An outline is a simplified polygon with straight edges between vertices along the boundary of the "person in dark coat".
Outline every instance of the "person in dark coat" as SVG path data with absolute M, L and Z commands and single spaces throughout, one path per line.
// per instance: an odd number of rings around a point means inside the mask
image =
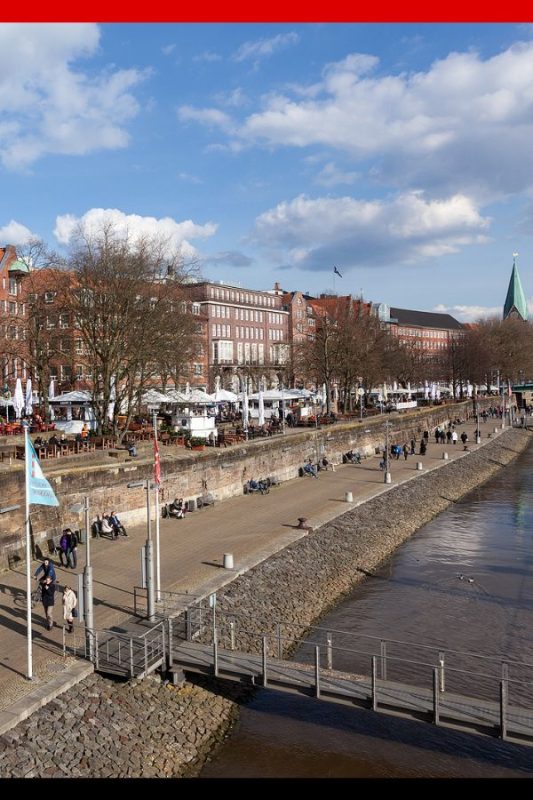
M 53 612 L 55 600 L 55 589 L 56 587 L 50 575 L 41 580 L 41 591 L 42 601 L 47 623 L 47 629 L 52 631 L 53 625 Z

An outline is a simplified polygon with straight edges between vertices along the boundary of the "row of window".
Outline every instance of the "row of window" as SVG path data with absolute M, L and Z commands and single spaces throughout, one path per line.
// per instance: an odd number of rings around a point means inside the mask
M 242 303 L 246 303 L 274 308 L 278 305 L 278 298 L 273 296 L 267 296 L 260 294 L 256 294 L 215 287 L 210 287 L 209 296 L 213 299 Z
M 399 327 L 398 330 L 398 335 L 409 336 L 413 336 L 426 338 L 447 339 L 452 335 L 450 332 L 441 330 L 415 329 Z
M 261 343 L 236 342 L 236 360 L 238 364 L 254 364 L 263 365 L 265 362 L 265 346 Z M 212 349 L 213 364 L 231 364 L 235 363 L 235 350 L 234 343 L 230 341 L 219 341 L 213 342 Z M 269 348 L 270 362 L 276 364 L 281 364 L 286 362 L 287 358 L 287 350 L 286 346 L 278 346 L 274 345 Z
M 18 303 L 15 301 L 10 301 L 0 300 L 0 312 L 7 313 L 13 316 L 19 314 L 24 317 L 26 313 L 26 305 L 23 303 Z

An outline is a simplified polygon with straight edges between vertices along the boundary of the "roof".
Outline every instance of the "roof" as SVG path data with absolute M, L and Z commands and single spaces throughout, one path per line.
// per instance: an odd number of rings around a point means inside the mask
M 503 319 L 506 319 L 511 316 L 518 316 L 525 321 L 528 319 L 528 312 L 525 297 L 516 264 L 513 264 L 513 267 L 504 306 Z
M 396 319 L 400 325 L 405 325 L 448 330 L 463 330 L 463 325 L 451 315 L 442 313 L 420 311 L 390 307 L 390 314 L 391 318 Z

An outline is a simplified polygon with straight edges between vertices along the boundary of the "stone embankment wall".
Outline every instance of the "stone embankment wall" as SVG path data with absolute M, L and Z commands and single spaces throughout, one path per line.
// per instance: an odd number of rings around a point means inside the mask
M 232 686 L 223 697 L 201 687 L 190 684 L 177 688 L 153 678 L 141 683 L 120 684 L 94 675 L 57 698 L 0 738 L 0 777 L 92 777 L 184 777 L 192 773 L 195 765 L 203 762 L 210 752 L 224 737 L 225 732 L 237 716 L 238 706 L 231 698 Z M 243 696 L 243 687 L 234 686 L 234 693 Z
M 140 684 L 119 684 L 93 675 L 0 738 L 0 777 L 184 776 L 197 773 L 206 757 L 221 741 L 238 714 L 238 704 L 248 696 L 250 688 L 230 684 L 211 684 L 213 692 L 195 683 L 176 688 L 153 679 Z M 497 472 L 528 446 L 532 436 L 523 430 L 510 430 L 478 451 L 422 476 L 352 510 L 249 571 L 218 594 L 217 608 L 243 615 L 247 629 L 263 633 L 265 618 L 283 619 L 304 628 L 316 621 L 421 526 Z M 237 643 L 245 647 L 249 642 L 241 640 Z
M 218 499 L 240 495 L 247 479 L 274 476 L 281 481 L 296 477 L 301 466 L 310 459 L 314 461 L 326 454 L 331 461 L 340 463 L 343 453 L 352 448 L 368 454 L 385 444 L 385 422 L 390 421 L 390 442 L 402 443 L 414 437 L 420 439 L 421 432 L 458 417 L 464 419 L 472 413 L 472 401 L 419 410 L 415 413 L 386 417 L 374 417 L 362 422 L 340 423 L 317 430 L 313 429 L 249 442 L 240 446 L 223 449 L 207 448 L 204 452 L 177 457 L 175 448 L 162 447 L 162 499 L 191 498 L 210 492 Z M 33 542 L 46 552 L 45 540 L 59 533 L 64 526 L 80 528 L 80 517 L 68 512 L 68 507 L 83 500 L 88 494 L 92 520 L 99 514 L 116 510 L 125 524 L 145 523 L 146 515 L 146 501 L 144 489 L 126 487 L 130 483 L 153 478 L 152 459 L 140 459 L 121 464 L 95 465 L 90 454 L 85 461 L 64 469 L 62 463 L 54 464 L 47 470 L 49 462 L 45 462 L 44 469 L 60 501 L 58 509 L 32 505 L 31 515 Z M 24 560 L 25 550 L 23 508 L 0 516 L 0 570 L 14 560 Z M 24 503 L 24 477 L 22 464 L 0 477 L 0 492 L 3 507 Z

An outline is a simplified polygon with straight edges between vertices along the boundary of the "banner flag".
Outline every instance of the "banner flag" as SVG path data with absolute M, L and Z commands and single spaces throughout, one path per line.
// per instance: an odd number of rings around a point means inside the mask
M 161 475 L 160 456 L 159 445 L 157 439 L 154 439 L 154 480 L 158 487 L 160 486 L 161 480 Z
M 26 449 L 25 456 L 26 484 L 28 488 L 28 492 L 27 503 L 51 506 L 58 506 L 59 502 L 50 484 L 43 474 L 40 463 L 28 434 L 26 434 Z

